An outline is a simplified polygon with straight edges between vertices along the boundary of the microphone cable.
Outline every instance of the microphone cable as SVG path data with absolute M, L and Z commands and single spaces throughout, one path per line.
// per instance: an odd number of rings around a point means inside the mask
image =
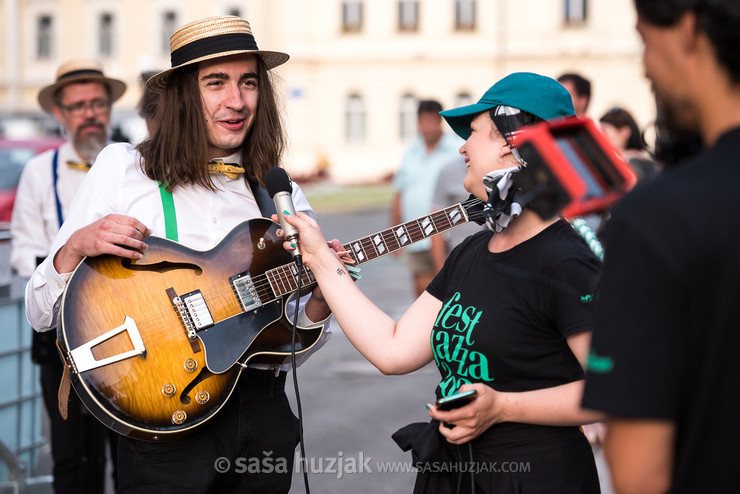
M 309 462 L 305 454 L 305 448 L 303 432 L 303 418 L 301 401 L 297 378 L 297 369 L 295 355 L 296 342 L 297 322 L 299 311 L 301 295 L 303 266 L 302 257 L 300 254 L 294 257 L 297 268 L 297 287 L 296 304 L 293 318 L 292 327 L 291 356 L 291 364 L 293 376 L 294 391 L 296 399 L 296 403 L 299 425 L 299 441 L 301 458 L 299 464 L 303 466 L 303 477 L 306 494 L 310 494 L 308 478 L 308 466 Z

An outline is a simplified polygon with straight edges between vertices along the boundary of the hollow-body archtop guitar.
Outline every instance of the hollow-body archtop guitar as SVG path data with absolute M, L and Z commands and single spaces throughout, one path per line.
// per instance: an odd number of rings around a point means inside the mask
M 107 426 L 121 434 L 143 440 L 166 441 L 191 432 L 214 416 L 225 404 L 246 364 L 262 363 L 276 366 L 291 361 L 292 331 L 285 309 L 297 290 L 297 266 L 276 233 L 279 225 L 265 218 L 256 218 L 237 225 L 217 246 L 208 251 L 197 251 L 165 239 L 149 236 L 143 257 L 136 261 L 109 255 L 87 258 L 75 270 L 62 297 L 59 336 L 64 358 L 70 368 L 72 386 L 91 413 Z M 358 265 L 469 221 L 480 214 L 481 200 L 472 199 L 343 245 Z M 324 328 L 297 328 L 295 355 L 309 351 L 319 340 Z M 313 274 L 306 268 L 300 280 L 308 290 L 316 284 Z

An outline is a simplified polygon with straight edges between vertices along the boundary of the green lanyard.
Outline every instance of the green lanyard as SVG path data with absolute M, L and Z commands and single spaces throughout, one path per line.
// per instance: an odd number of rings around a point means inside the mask
M 166 238 L 176 242 L 178 241 L 178 234 L 176 213 L 174 203 L 172 192 L 166 189 L 166 185 L 161 182 L 159 184 L 160 193 L 164 212 L 165 224 Z

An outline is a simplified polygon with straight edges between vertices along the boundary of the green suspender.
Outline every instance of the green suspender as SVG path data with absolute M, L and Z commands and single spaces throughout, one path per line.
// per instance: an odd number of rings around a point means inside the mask
M 166 189 L 166 185 L 160 182 L 159 187 L 163 207 L 165 222 L 166 238 L 176 242 L 178 241 L 178 234 L 176 214 L 172 192 Z
M 166 185 L 160 182 L 159 185 L 165 220 L 166 238 L 173 241 L 178 242 L 178 234 L 176 212 L 172 193 L 166 189 Z M 262 215 L 268 218 L 276 212 L 274 202 L 263 187 L 256 182 L 248 181 L 249 184 Z

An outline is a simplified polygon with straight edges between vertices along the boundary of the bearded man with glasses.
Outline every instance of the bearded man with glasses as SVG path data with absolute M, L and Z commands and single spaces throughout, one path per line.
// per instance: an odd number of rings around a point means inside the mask
M 105 76 L 100 62 L 83 60 L 66 62 L 59 67 L 55 82 L 39 91 L 38 102 L 44 111 L 53 115 L 63 128 L 67 140 L 58 149 L 47 151 L 32 158 L 25 166 L 18 186 L 11 224 L 11 266 L 22 278 L 29 278 L 38 264 L 48 255 L 51 244 L 67 214 L 71 203 L 84 178 L 100 152 L 110 141 L 111 104 L 122 96 L 126 89 L 125 83 Z M 58 409 L 57 393 L 63 369 L 55 344 L 56 332 L 38 333 L 33 331 L 32 360 L 40 366 L 40 377 L 43 396 L 50 423 L 54 486 L 55 493 L 104 493 L 104 478 L 106 461 L 105 448 L 106 438 L 110 436 L 111 452 L 115 451 L 116 437 L 86 411 L 76 395 L 71 393 L 67 421 L 63 420 Z

